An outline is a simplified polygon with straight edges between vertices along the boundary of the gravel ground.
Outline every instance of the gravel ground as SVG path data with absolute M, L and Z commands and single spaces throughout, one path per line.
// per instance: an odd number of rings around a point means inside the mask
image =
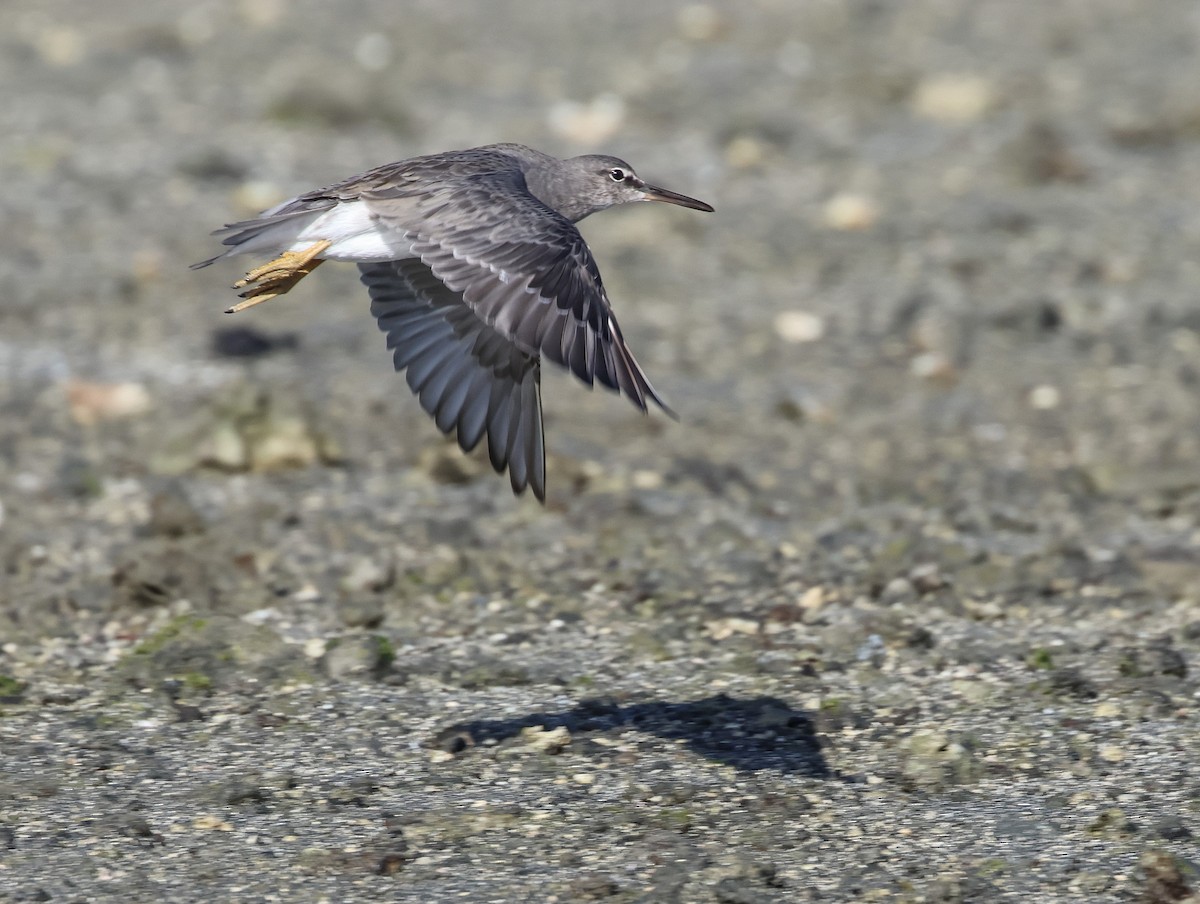
M 1200 264 L 1200 17 L 1192 0 L 635 3 L 7 0 L 0 32 L 0 239 L 0 900 L 10 901 L 1106 901 L 1173 902 L 1200 896 L 1200 423 Z M 324 266 L 287 298 L 226 319 L 236 267 L 186 270 L 215 249 L 207 231 L 300 191 L 405 156 L 506 139 L 560 153 L 613 152 L 634 162 L 643 176 L 715 204 L 713 216 L 651 204 L 599 215 L 584 224 L 634 352 L 683 420 L 641 416 L 622 400 L 546 374 L 549 497 L 544 509 L 441 438 L 394 373 L 352 267 Z

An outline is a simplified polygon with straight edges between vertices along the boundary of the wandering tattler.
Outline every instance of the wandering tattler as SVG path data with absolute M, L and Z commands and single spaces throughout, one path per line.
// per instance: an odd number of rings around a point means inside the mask
M 500 144 L 419 157 L 387 164 L 334 185 L 297 196 L 253 218 L 216 231 L 230 250 L 193 266 L 199 268 L 236 253 L 269 253 L 279 255 L 235 284 L 244 300 L 227 310 L 232 314 L 285 293 L 326 259 L 356 262 L 371 298 L 371 310 L 413 392 L 444 434 L 454 430 L 462 450 L 471 451 L 487 432 L 489 459 L 498 473 L 508 469 L 512 488 L 518 495 L 529 485 L 540 502 L 545 500 L 545 463 L 540 390 L 541 357 L 567 368 L 590 387 L 597 382 L 628 397 L 643 412 L 649 399 L 671 415 L 625 344 L 591 253 L 574 224 L 596 211 L 634 201 L 661 201 L 711 213 L 711 205 L 644 182 L 624 160 L 599 154 L 560 159 L 517 144 Z

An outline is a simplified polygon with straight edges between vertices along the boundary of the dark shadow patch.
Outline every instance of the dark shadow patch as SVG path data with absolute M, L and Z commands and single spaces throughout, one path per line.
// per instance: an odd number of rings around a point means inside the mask
M 251 327 L 237 326 L 215 329 L 211 338 L 211 350 L 215 357 L 246 358 L 262 357 L 276 352 L 294 350 L 298 345 L 298 337 L 293 333 L 271 334 Z
M 590 734 L 630 729 L 672 740 L 683 740 L 695 754 L 746 771 L 770 770 L 801 773 L 816 778 L 836 778 L 825 761 L 812 717 L 774 697 L 758 697 L 742 701 L 723 694 L 694 701 L 680 703 L 657 701 L 622 705 L 609 698 L 591 698 L 564 712 L 543 712 L 506 720 L 480 720 L 455 724 L 437 733 L 438 738 L 451 735 L 463 740 L 460 752 L 472 746 L 501 742 L 516 736 L 525 728 L 540 726 L 546 729 L 566 728 L 574 739 Z

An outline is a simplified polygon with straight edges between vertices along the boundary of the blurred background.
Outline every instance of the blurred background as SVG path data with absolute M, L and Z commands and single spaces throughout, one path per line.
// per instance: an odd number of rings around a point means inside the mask
M 1192 0 L 739 0 L 735 2 L 395 2 L 391 0 L 5 0 L 0 11 L 0 728 L 5 882 L 74 899 L 94 881 L 123 900 L 247 897 L 306 899 L 317 881 L 332 900 L 391 897 L 396 869 L 417 899 L 509 897 L 549 881 L 561 899 L 780 901 L 780 886 L 846 901 L 895 894 L 906 900 L 1126 900 L 1141 867 L 1151 901 L 1182 897 L 1173 861 L 1142 856 L 1150 843 L 1185 855 L 1199 793 L 1194 767 L 1200 584 L 1200 92 L 1200 7 Z M 713 215 L 649 204 L 602 213 L 582 223 L 630 346 L 681 422 L 545 371 L 548 504 L 512 498 L 507 481 L 442 438 L 395 373 L 353 266 L 325 265 L 284 298 L 226 317 L 245 260 L 189 271 L 218 250 L 211 229 L 387 161 L 500 140 L 561 154 L 615 153 L 649 180 L 714 204 Z

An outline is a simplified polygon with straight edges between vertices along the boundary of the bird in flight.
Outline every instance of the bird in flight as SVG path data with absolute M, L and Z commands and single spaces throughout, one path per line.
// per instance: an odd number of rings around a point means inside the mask
M 425 156 L 387 164 L 328 187 L 301 194 L 252 218 L 215 231 L 229 250 L 192 266 L 197 269 L 236 254 L 270 254 L 276 256 L 235 283 L 242 300 L 226 311 L 233 314 L 286 293 L 325 260 L 355 261 L 371 299 L 371 310 L 393 353 L 394 364 L 443 433 L 455 432 L 461 449 L 470 452 L 486 434 L 490 462 L 498 473 L 507 471 L 515 494 L 529 488 L 544 503 L 545 463 L 540 387 L 541 358 L 562 366 L 591 387 L 597 382 L 624 395 L 643 412 L 650 400 L 672 416 L 626 345 L 591 252 L 574 224 L 596 211 L 634 201 L 660 201 L 710 213 L 714 208 L 703 202 L 644 182 L 625 160 L 593 154 L 563 160 L 517 144 L 498 144 Z

